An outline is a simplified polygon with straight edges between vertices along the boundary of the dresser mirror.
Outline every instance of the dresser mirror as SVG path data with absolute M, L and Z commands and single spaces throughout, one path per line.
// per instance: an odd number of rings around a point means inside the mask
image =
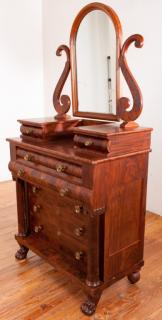
M 81 10 L 75 19 L 72 28 L 70 38 L 71 71 L 72 87 L 72 99 L 74 114 L 75 116 L 111 120 L 118 120 L 117 111 L 117 100 L 119 97 L 119 66 L 118 62 L 120 49 L 121 31 L 120 21 L 115 13 L 111 8 L 100 3 L 92 3 Z
M 78 102 L 76 102 L 78 106 L 78 111 L 81 112 L 108 114 L 116 114 L 116 32 L 112 20 L 105 13 L 100 10 L 96 10 L 87 14 L 82 21 L 77 32 L 76 45 L 76 67 L 77 89 Z

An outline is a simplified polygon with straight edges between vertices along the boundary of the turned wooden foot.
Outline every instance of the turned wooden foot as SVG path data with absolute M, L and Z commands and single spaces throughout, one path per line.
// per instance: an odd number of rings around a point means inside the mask
M 94 313 L 96 309 L 96 303 L 91 300 L 87 299 L 84 303 L 81 304 L 81 311 L 86 315 L 91 316 L 93 313 L 94 315 Z
M 15 257 L 17 260 L 22 260 L 26 259 L 28 251 L 30 250 L 24 246 L 20 246 L 20 249 L 16 252 Z
M 128 280 L 129 280 L 131 284 L 133 284 L 139 281 L 140 279 L 140 272 L 138 271 L 136 272 L 134 272 L 128 275 Z
M 92 296 L 88 296 L 87 300 L 81 304 L 81 310 L 85 315 L 90 316 L 95 313 L 97 305 L 101 295 L 101 292 L 97 293 L 96 295 Z

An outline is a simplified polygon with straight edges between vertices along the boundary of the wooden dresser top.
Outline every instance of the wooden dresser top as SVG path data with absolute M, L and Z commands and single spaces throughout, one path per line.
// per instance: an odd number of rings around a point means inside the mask
M 50 140 L 42 140 L 40 144 L 36 138 L 32 141 L 30 141 L 20 138 L 6 139 L 15 145 L 16 145 L 24 149 L 42 154 L 49 156 L 56 157 L 70 161 L 80 164 L 85 163 L 93 164 L 104 162 L 111 158 L 124 156 L 124 155 L 144 152 L 148 152 L 150 149 L 150 134 L 151 128 L 136 127 L 134 128 L 124 129 L 120 128 L 119 124 L 107 123 L 108 124 L 102 123 L 103 124 L 89 125 L 85 125 L 76 127 L 71 130 L 71 133 L 69 132 L 54 137 Z M 87 139 L 95 143 L 93 140 L 93 136 L 97 140 L 99 144 L 105 143 L 106 147 L 105 151 L 101 152 L 97 150 L 90 150 L 86 145 Z M 80 137 L 86 141 L 83 141 L 84 148 L 78 148 L 75 144 L 75 136 Z M 48 119 L 45 120 L 48 122 Z

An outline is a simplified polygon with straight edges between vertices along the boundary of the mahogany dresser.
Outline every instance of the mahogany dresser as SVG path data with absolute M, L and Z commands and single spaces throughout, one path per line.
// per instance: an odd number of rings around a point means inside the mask
M 126 41 L 119 51 L 118 62 L 132 93 L 134 103 L 132 109 L 127 111 L 127 98 L 118 97 L 116 115 L 110 113 L 93 113 L 81 111 L 75 102 L 76 97 L 75 74 L 74 66 L 76 68 L 74 51 L 75 47 L 74 35 L 83 17 L 90 11 L 99 10 L 113 20 L 119 37 L 121 31 L 119 21 L 110 7 L 95 3 L 87 6 L 79 13 L 72 27 L 70 51 L 67 46 L 59 47 L 57 54 L 64 50 L 67 56 L 67 60 L 64 71 L 56 87 L 54 94 L 54 104 L 57 114 L 54 118 L 20 120 L 21 126 L 21 138 L 7 139 L 10 143 L 11 159 L 9 166 L 16 184 L 17 197 L 18 231 L 15 237 L 20 247 L 16 254 L 17 260 L 25 259 L 29 249 L 37 254 L 54 266 L 56 265 L 82 286 L 88 298 L 81 306 L 81 310 L 89 316 L 94 313 L 103 289 L 126 276 L 132 284 L 140 280 L 140 270 L 144 263 L 143 258 L 148 162 L 148 156 L 150 149 L 150 141 L 151 129 L 138 126 L 134 121 L 140 113 L 142 108 L 142 100 L 140 91 L 125 61 L 125 52 L 130 44 L 135 41 L 136 46 L 140 47 L 143 40 L 140 35 L 134 35 Z M 72 73 L 73 117 L 67 115 L 70 105 L 70 98 L 65 95 L 61 97 L 61 91 L 70 69 Z M 118 122 L 121 118 L 122 123 Z

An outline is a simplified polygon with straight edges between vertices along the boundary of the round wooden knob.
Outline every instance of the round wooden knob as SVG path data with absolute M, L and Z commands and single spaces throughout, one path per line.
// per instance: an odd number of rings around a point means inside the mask
M 34 228 L 34 232 L 37 233 L 38 233 L 44 228 L 41 226 L 35 226 Z
M 41 189 L 38 187 L 34 186 L 32 187 L 32 191 L 34 194 L 39 193 L 37 192 Z
M 25 132 L 25 134 L 30 135 L 32 135 L 33 131 L 32 129 L 27 129 Z
M 56 170 L 58 173 L 63 172 L 65 172 L 66 168 L 66 166 L 61 164 L 57 165 L 56 166 Z
M 32 159 L 32 156 L 30 154 L 26 154 L 24 157 L 24 160 L 29 161 L 33 160 Z
M 84 228 L 80 227 L 78 228 L 76 228 L 75 231 L 75 235 L 79 237 L 83 235 L 84 231 Z
M 80 252 L 76 252 L 75 255 L 75 259 L 77 260 L 81 260 L 83 257 L 83 252 L 81 250 Z
M 19 177 L 22 177 L 25 173 L 26 172 L 22 169 L 19 169 L 17 173 L 18 178 Z
M 75 205 L 74 210 L 75 213 L 78 214 L 79 214 L 83 212 L 83 206 L 79 205 Z
M 84 144 L 86 147 L 91 146 L 93 142 L 90 140 L 86 140 L 84 143 Z
M 35 212 L 35 213 L 39 211 L 40 209 L 40 205 L 33 205 L 33 212 Z
M 67 195 L 69 190 L 67 188 L 64 188 L 60 189 L 59 193 L 61 197 L 63 197 Z

